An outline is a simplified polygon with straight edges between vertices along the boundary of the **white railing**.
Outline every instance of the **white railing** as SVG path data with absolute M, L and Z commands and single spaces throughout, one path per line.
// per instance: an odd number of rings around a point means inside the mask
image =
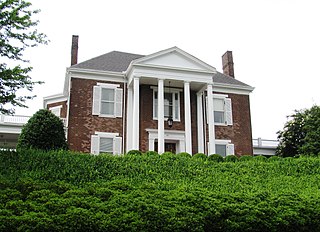
M 2 115 L 1 113 L 0 118 L 0 123 L 5 124 L 23 124 L 27 123 L 27 122 L 30 118 L 30 116 L 14 115 L 15 116 L 7 115 Z
M 258 138 L 259 139 L 253 139 L 253 147 L 260 148 L 276 148 L 278 146 L 279 142 L 280 141 L 274 140 L 270 140 Z

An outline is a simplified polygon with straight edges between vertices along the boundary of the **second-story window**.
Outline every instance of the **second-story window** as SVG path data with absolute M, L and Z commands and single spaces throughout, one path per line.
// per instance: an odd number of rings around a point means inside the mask
M 92 113 L 93 115 L 97 115 L 101 117 L 122 117 L 122 107 L 123 89 L 119 88 L 121 86 L 114 84 L 98 83 L 97 85 L 93 87 L 93 98 Z
M 180 98 L 179 91 L 173 90 L 165 90 L 164 97 L 164 115 L 165 119 L 169 118 L 170 115 L 174 121 L 180 121 Z M 156 119 L 157 119 L 158 115 L 158 92 L 159 91 L 155 90 L 153 92 L 153 118 Z

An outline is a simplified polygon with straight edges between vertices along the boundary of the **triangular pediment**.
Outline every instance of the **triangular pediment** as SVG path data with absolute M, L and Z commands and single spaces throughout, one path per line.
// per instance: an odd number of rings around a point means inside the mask
M 215 68 L 211 66 L 191 55 L 176 47 L 174 47 L 169 49 L 158 52 L 144 57 L 133 62 L 134 65 L 142 65 L 158 67 L 169 68 L 180 69 L 184 70 L 210 72 L 216 72 Z

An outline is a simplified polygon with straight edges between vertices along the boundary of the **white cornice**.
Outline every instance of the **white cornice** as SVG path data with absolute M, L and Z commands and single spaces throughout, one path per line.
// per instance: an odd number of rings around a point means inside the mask
M 122 77 L 122 79 L 125 75 L 125 73 L 121 72 L 114 72 L 108 71 L 96 70 L 88 69 L 72 68 L 68 68 L 67 71 L 72 73 L 73 74 L 79 73 L 86 74 L 96 75 L 103 76 L 107 76 Z
M 125 73 L 115 72 L 106 71 L 96 70 L 83 69 L 75 68 L 69 68 L 68 71 L 69 76 L 72 78 L 79 78 L 95 80 L 106 81 L 106 78 L 108 81 L 124 83 L 126 82 L 125 76 Z
M 231 93 L 245 95 L 249 95 L 254 89 L 254 87 L 248 86 L 244 86 L 228 84 L 216 83 L 214 83 L 213 86 L 213 90 L 214 92 Z
M 44 108 L 47 108 L 47 105 L 50 104 L 54 103 L 59 102 L 67 101 L 68 99 L 68 97 L 61 93 L 62 94 L 57 94 L 49 96 L 44 97 L 43 100 Z
M 179 67 L 163 66 L 154 65 L 144 64 L 133 64 L 133 67 L 142 67 L 154 69 L 170 70 L 175 71 L 180 71 L 189 72 L 198 73 L 213 74 L 217 73 L 213 71 L 208 71 L 193 69 L 188 69 Z

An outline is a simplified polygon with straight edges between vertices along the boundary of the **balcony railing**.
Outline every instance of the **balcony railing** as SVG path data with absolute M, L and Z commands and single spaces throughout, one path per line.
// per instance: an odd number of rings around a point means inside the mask
M 280 143 L 276 140 L 270 140 L 258 138 L 259 139 L 253 139 L 253 147 L 260 148 L 268 148 L 273 149 L 271 148 L 275 149 L 278 145 Z
M 15 116 L 7 115 L 0 115 L 0 123 L 3 124 L 19 124 L 23 125 L 23 124 L 27 123 L 27 122 L 30 118 L 30 116 L 14 115 Z

